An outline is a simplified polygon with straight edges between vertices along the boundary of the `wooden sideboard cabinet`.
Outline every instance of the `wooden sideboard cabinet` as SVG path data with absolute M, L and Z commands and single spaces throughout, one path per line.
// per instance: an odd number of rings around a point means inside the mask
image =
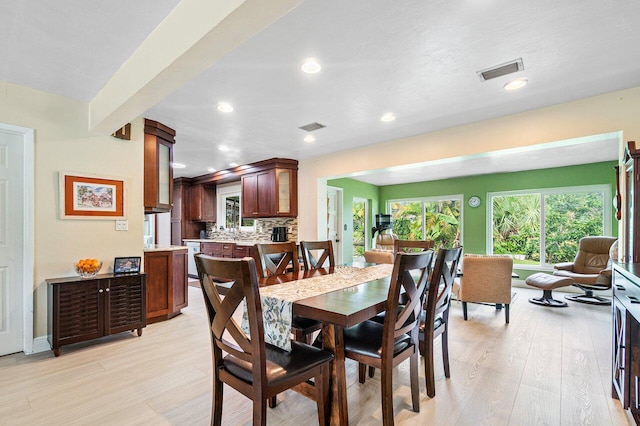
M 640 423 L 640 271 L 640 264 L 621 264 L 614 264 L 613 277 L 613 296 L 612 309 L 613 321 L 612 344 L 612 396 L 619 399 L 623 408 L 629 409 L 636 423 Z
M 181 309 L 188 306 L 188 285 L 187 270 L 188 266 L 187 253 L 187 247 L 175 249 L 144 251 L 145 271 L 147 278 L 146 317 L 147 323 L 152 323 L 169 319 L 179 314 Z
M 59 278 L 46 280 L 48 296 L 48 339 L 55 356 L 60 356 L 60 346 L 95 339 L 120 332 L 137 330 L 138 337 L 142 335 L 142 328 L 146 327 L 145 304 L 145 274 L 120 275 L 102 274 L 92 278 L 84 279 L 80 277 Z

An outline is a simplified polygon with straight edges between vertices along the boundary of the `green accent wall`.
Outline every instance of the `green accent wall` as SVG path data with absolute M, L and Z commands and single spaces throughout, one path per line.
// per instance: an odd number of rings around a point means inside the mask
M 344 246 L 344 259 L 346 263 L 351 259 L 352 243 L 352 221 L 351 217 L 352 201 L 354 197 L 367 198 L 373 204 L 377 199 L 379 204 L 373 207 L 370 217 L 379 212 L 386 212 L 386 204 L 388 200 L 417 198 L 448 195 L 463 195 L 463 233 L 462 240 L 466 253 L 486 253 L 486 239 L 488 212 L 486 201 L 487 193 L 494 192 L 605 184 L 610 186 L 612 198 L 616 193 L 615 171 L 616 161 L 605 162 L 546 169 L 455 178 L 433 181 L 383 186 L 379 187 L 347 178 L 330 180 L 327 185 L 343 188 L 344 223 L 348 224 L 348 232 L 343 232 Z M 475 195 L 480 196 L 482 203 L 480 207 L 472 208 L 467 205 L 469 197 Z M 618 236 L 618 223 L 612 213 L 611 235 Z M 523 278 L 532 272 L 524 272 L 519 275 Z

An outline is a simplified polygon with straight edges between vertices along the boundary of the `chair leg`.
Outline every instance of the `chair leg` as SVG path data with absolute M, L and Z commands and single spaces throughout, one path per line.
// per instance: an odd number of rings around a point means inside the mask
M 261 399 L 253 401 L 253 426 L 259 425 L 262 426 L 266 426 L 266 415 L 267 401 L 261 398 Z
M 316 398 L 318 413 L 319 426 L 328 426 L 330 423 L 330 404 L 329 393 L 330 387 L 329 385 L 330 369 L 328 364 L 321 368 L 320 377 L 316 376 L 315 378 Z
M 419 381 L 419 371 L 418 373 L 419 365 L 419 355 L 416 351 L 410 358 L 410 379 L 412 398 L 413 411 L 417 413 L 420 411 L 420 400 Z
M 217 379 L 217 378 L 214 374 L 213 383 L 213 396 L 211 418 L 211 426 L 221 426 L 222 413 L 223 391 L 223 382 Z
M 268 404 L 269 408 L 275 408 L 277 405 L 277 396 L 274 396 L 268 399 Z
M 358 371 L 359 383 L 363 384 L 365 383 L 366 371 L 366 364 L 360 363 L 358 365 Z
M 448 349 L 448 327 L 446 325 L 445 329 L 441 336 L 441 341 L 443 361 L 444 370 L 446 378 L 450 378 L 449 352 Z
M 463 314 L 464 321 L 465 320 L 467 320 L 467 302 L 462 302 Z
M 373 366 L 369 366 L 368 369 L 368 376 L 371 378 L 373 378 L 375 374 L 375 368 Z
M 392 368 L 388 368 L 384 363 L 381 369 L 381 391 L 382 413 L 383 426 L 394 426 L 393 401 L 392 372 Z
M 425 339 L 425 351 L 423 354 L 425 370 L 425 383 L 427 396 L 431 398 L 435 397 L 435 382 L 434 363 L 433 342 L 427 343 Z
M 509 304 L 505 304 L 505 318 L 507 325 L 509 322 Z

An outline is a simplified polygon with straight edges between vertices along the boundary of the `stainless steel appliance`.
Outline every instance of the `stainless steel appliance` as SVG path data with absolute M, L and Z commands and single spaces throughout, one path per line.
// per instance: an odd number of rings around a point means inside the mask
M 273 227 L 271 238 L 271 241 L 276 242 L 284 242 L 288 241 L 287 234 L 287 227 Z
M 198 278 L 197 269 L 196 267 L 194 255 L 200 252 L 200 242 L 184 242 L 188 249 L 188 276 L 195 278 Z

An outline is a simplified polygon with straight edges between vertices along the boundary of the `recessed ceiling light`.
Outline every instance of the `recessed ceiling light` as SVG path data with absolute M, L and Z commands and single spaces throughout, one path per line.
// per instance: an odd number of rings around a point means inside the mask
M 212 167 L 209 167 L 207 170 L 207 171 L 212 173 L 216 171 L 216 169 Z
M 237 167 L 238 165 L 238 163 L 234 162 L 230 162 L 229 165 L 231 167 Z
M 525 78 L 519 78 L 510 81 L 503 86 L 505 90 L 510 91 L 516 90 L 521 88 L 525 86 L 528 82 L 529 81 Z
M 380 119 L 381 121 L 386 122 L 390 122 L 395 120 L 396 118 L 395 114 L 391 112 L 387 112 L 389 113 L 385 113 Z
M 313 74 L 317 73 L 321 70 L 321 66 L 317 61 L 315 58 L 307 58 L 301 67 L 302 71 L 309 74 Z
M 309 134 L 304 137 L 304 141 L 308 143 L 312 143 L 315 142 L 316 139 L 315 138 L 313 135 Z
M 228 152 L 230 150 L 228 146 L 224 145 L 219 145 L 219 150 L 223 152 Z
M 225 102 L 219 102 L 217 106 L 218 111 L 226 113 L 232 112 L 234 109 L 231 105 Z
M 182 169 L 180 168 L 185 168 L 186 166 L 185 164 L 179 163 L 174 162 L 173 164 L 172 162 L 172 167 L 175 168 Z

